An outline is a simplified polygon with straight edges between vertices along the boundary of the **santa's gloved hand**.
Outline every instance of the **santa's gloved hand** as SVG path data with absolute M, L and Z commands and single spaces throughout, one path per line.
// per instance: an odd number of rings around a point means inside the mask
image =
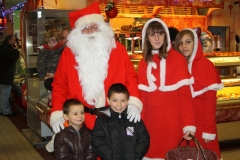
M 55 134 L 59 132 L 60 132 L 61 129 L 64 129 L 64 125 L 63 125 L 65 121 L 63 117 L 60 117 L 54 121 L 52 125 L 52 128 Z
M 139 122 L 140 122 L 141 117 L 140 112 L 140 111 L 135 105 L 129 104 L 128 107 L 127 115 L 128 113 L 127 118 L 127 120 L 128 118 L 131 123 L 134 119 L 134 123 Z

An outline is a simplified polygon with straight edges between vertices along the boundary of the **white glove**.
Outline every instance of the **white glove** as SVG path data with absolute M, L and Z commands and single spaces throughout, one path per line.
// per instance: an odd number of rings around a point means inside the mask
M 140 112 L 140 111 L 135 105 L 129 104 L 128 107 L 127 115 L 128 113 L 127 118 L 127 120 L 128 118 L 131 123 L 134 119 L 134 123 L 139 122 L 140 122 L 141 117 Z
M 63 125 L 65 121 L 63 117 L 61 117 L 57 118 L 54 122 L 53 121 L 52 128 L 55 134 L 59 132 L 60 132 L 60 128 L 63 129 L 64 129 L 64 126 Z

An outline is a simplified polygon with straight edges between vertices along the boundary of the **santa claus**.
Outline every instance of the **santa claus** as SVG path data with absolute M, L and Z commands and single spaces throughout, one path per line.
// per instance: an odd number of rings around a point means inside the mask
M 114 33 L 108 23 L 105 23 L 102 15 L 100 13 L 99 4 L 97 1 L 91 5 L 83 9 L 69 13 L 70 24 L 73 29 L 70 35 L 69 33 L 67 46 L 62 53 L 54 78 L 52 94 L 52 104 L 53 108 L 51 110 L 50 123 L 55 133 L 59 132 L 60 128 L 64 128 L 62 123 L 64 122 L 62 108 L 64 101 L 70 98 L 75 98 L 81 101 L 85 107 L 85 122 L 88 128 L 92 129 L 96 118 L 95 111 L 99 108 L 103 107 L 107 104 L 106 99 L 106 92 L 112 83 L 121 83 L 127 86 L 130 92 L 129 108 L 128 113 L 128 119 L 135 122 L 140 121 L 140 113 L 142 109 L 142 102 L 138 99 L 139 96 L 137 75 L 127 53 L 125 47 L 118 42 L 115 41 L 114 37 Z

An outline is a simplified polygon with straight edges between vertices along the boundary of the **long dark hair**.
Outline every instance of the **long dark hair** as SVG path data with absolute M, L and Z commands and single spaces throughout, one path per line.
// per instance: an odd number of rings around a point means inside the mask
M 162 24 L 156 21 L 152 21 L 154 22 L 151 22 L 148 26 L 146 30 L 146 35 L 145 33 L 144 41 L 143 46 L 144 44 L 143 51 L 143 56 L 145 61 L 148 62 L 152 60 L 152 47 L 150 43 L 149 38 L 148 39 L 149 34 L 159 32 L 163 32 L 164 34 L 164 42 L 161 48 L 159 48 L 159 57 L 166 58 L 167 56 L 167 45 L 168 47 L 167 38 L 167 34 Z

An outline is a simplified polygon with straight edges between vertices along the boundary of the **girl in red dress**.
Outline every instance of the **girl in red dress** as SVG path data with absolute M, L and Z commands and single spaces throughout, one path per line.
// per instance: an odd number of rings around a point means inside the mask
M 222 89 L 223 85 L 220 78 L 218 73 L 211 61 L 204 57 L 201 44 L 195 31 L 191 29 L 184 29 L 178 33 L 175 40 L 175 44 L 174 48 L 180 52 L 187 60 L 188 64 L 188 69 L 190 73 L 194 78 L 194 83 L 191 85 L 192 101 L 194 111 L 197 130 L 195 134 L 196 138 L 197 138 L 204 148 L 209 149 L 215 151 L 221 158 L 220 151 L 218 141 L 216 125 L 216 90 Z

